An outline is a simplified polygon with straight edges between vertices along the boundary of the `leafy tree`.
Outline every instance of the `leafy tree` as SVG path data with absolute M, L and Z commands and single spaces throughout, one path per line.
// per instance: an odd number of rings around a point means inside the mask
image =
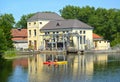
M 27 20 L 35 14 L 33 12 L 32 14 L 24 15 L 22 16 L 20 20 L 16 23 L 15 27 L 18 28 L 27 28 Z
M 0 29 L 0 54 L 1 54 L 7 49 L 6 38 L 4 35 L 4 33 L 2 29 Z
M 73 6 L 69 5 L 60 10 L 60 12 L 61 16 L 65 18 L 66 19 L 75 19 L 76 17 L 76 19 L 80 16 L 78 14 L 80 11 L 80 7 L 76 6 Z
M 79 17 L 78 15 L 79 18 L 78 19 L 86 23 L 88 23 L 89 18 L 90 16 L 95 14 L 95 8 L 93 7 L 85 6 L 87 7 L 82 7 L 80 10 L 79 15 L 78 13 Z
M 90 7 L 88 6 L 80 8 L 81 7 L 75 6 L 67 5 L 69 6 L 67 6 L 60 10 L 60 13 L 63 18 L 68 19 L 78 19 L 92 26 L 93 28 L 94 26 L 94 32 L 104 37 L 104 39 L 108 40 L 110 41 L 112 46 L 114 46 L 120 43 L 119 41 L 120 27 L 120 10 L 118 9 L 108 9 L 108 10 L 104 8 L 99 8 L 95 9 L 94 7 Z
M 0 29 L 2 29 L 2 31 L 6 40 L 5 42 L 7 46 L 7 49 L 12 48 L 13 48 L 12 36 L 11 35 L 11 30 L 15 22 L 14 21 L 14 16 L 13 18 L 12 14 L 2 14 L 4 15 L 0 15 Z M 4 44 L 2 43 L 0 43 L 0 44 Z
M 113 46 L 117 44 L 120 44 L 120 32 L 117 32 L 117 33 L 113 35 L 115 37 L 113 41 L 111 43 L 112 47 Z

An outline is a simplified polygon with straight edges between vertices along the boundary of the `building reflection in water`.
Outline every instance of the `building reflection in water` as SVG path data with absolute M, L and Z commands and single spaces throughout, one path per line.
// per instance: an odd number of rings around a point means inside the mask
M 59 80 L 61 82 L 65 81 L 69 81 L 69 80 L 73 82 L 73 81 L 80 80 L 84 80 L 82 81 L 89 80 L 89 82 L 92 78 L 94 71 L 95 67 L 94 69 L 94 64 L 97 63 L 98 65 L 101 64 L 105 65 L 108 63 L 106 63 L 108 59 L 107 54 L 90 55 L 80 55 L 70 54 L 64 57 L 68 62 L 68 64 L 62 65 L 58 65 L 56 68 L 54 65 L 48 66 L 49 65 L 44 65 L 43 62 L 46 61 L 47 57 L 46 59 L 47 55 L 45 54 L 40 54 L 38 55 L 34 55 L 34 57 L 29 57 L 28 60 L 28 66 L 29 78 L 29 82 L 54 82 Z M 54 60 L 55 55 L 52 55 L 52 60 Z

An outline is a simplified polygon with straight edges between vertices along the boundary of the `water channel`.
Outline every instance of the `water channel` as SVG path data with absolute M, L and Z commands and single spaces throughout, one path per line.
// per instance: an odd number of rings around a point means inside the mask
M 29 56 L 27 57 L 14 59 L 10 60 L 0 59 L 0 82 L 120 82 L 120 53 L 110 53 L 108 54 L 86 54 L 82 55 L 72 54 L 65 55 L 64 58 L 68 63 L 55 66 L 56 65 L 46 65 L 42 63 L 45 61 L 47 55 L 50 55 L 48 54 L 40 54 Z M 49 54 L 53 56 L 55 55 Z M 62 55 L 61 53 L 60 55 Z

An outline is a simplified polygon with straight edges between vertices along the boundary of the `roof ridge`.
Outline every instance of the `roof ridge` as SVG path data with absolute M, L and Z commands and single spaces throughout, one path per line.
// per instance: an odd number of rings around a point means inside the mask
M 45 20 L 63 20 L 65 19 L 58 14 L 54 12 L 38 12 L 30 18 L 29 17 L 28 22 L 32 21 Z

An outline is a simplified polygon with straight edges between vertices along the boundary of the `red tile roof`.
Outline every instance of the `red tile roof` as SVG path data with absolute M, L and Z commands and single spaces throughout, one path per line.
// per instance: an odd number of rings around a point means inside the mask
M 93 39 L 101 39 L 104 38 L 94 33 L 93 34 Z
M 12 40 L 27 40 L 27 29 L 12 29 L 11 32 L 13 33 L 11 33 L 13 37 Z

